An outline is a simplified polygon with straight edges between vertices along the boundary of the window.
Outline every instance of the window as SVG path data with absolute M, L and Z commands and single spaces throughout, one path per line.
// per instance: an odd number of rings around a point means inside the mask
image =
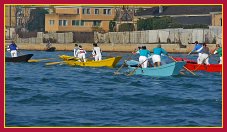
M 54 24 L 54 20 L 49 20 L 49 25 L 53 26 Z
M 95 14 L 99 14 L 99 9 L 95 9 Z
M 93 26 L 101 26 L 101 21 L 93 21 Z
M 84 26 L 84 20 L 80 21 L 81 20 L 72 20 L 72 26 Z
M 59 20 L 59 26 L 63 26 L 63 20 Z
M 67 26 L 68 25 L 68 21 L 66 20 L 59 20 L 59 26 Z
M 82 14 L 90 14 L 90 8 L 83 8 L 82 10 Z
M 87 9 L 87 14 L 90 14 L 90 9 Z
M 103 9 L 103 14 L 110 15 L 111 13 L 111 9 Z
M 68 25 L 68 21 L 67 20 L 63 20 L 63 25 L 66 26 Z
M 80 14 L 80 11 L 78 7 L 77 10 L 77 14 Z
M 81 21 L 80 22 L 80 26 L 84 26 L 84 20 L 83 20 Z
M 220 26 L 222 26 L 222 18 L 220 18 Z
M 72 20 L 72 26 L 79 26 L 79 21 L 77 20 Z

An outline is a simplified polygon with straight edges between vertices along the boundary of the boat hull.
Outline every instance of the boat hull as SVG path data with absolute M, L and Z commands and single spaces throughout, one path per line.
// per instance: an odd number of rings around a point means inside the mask
M 63 56 L 58 56 L 63 59 L 66 64 L 70 66 L 78 66 L 93 67 L 111 67 L 111 68 L 115 67 L 118 62 L 119 62 L 122 57 L 119 56 L 106 59 L 100 61 L 88 60 L 86 61 L 88 62 L 79 62 L 77 58 L 74 58 L 72 56 L 68 56 L 62 55 Z M 69 58 L 73 58 L 73 59 L 69 59 Z
M 192 64 L 188 63 L 184 66 L 187 68 L 192 71 L 199 71 L 214 72 L 222 72 L 222 64 L 212 64 L 208 65 L 200 64 Z
M 5 62 L 28 62 L 28 60 L 34 55 L 32 54 L 27 54 L 25 55 L 24 55 L 16 57 L 5 57 Z
M 180 71 L 186 63 L 186 62 L 181 61 L 179 62 L 174 62 L 160 66 L 160 67 L 138 68 L 135 72 L 134 74 L 139 75 L 144 75 L 156 77 L 163 77 L 170 76 L 179 75 Z M 135 70 L 136 67 L 133 67 L 129 66 L 129 70 L 131 71 Z
M 56 48 L 55 47 L 51 47 L 46 50 L 48 52 L 54 52 Z
M 208 65 L 202 64 L 197 64 L 197 62 L 195 61 L 184 58 L 182 58 L 176 57 L 178 58 L 173 58 L 177 61 L 185 61 L 186 63 L 185 67 L 190 70 L 193 71 L 199 71 L 214 72 L 222 72 L 222 64 L 212 64 Z

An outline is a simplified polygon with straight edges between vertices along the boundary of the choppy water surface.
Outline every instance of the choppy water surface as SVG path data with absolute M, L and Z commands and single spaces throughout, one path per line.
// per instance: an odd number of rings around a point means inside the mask
M 146 76 L 126 76 L 123 74 L 115 76 L 113 74 L 122 64 L 124 60 L 131 54 L 127 53 L 118 53 L 116 52 L 104 53 L 105 56 L 123 56 L 123 58 L 118 64 L 116 68 L 97 68 L 71 67 L 64 65 L 43 66 L 46 62 L 55 61 L 60 61 L 57 57 L 57 55 L 65 54 L 72 55 L 72 52 L 64 52 L 58 51 L 54 52 L 36 51 L 23 51 L 23 53 L 34 53 L 32 59 L 49 58 L 57 58 L 54 60 L 50 60 L 34 63 L 6 63 L 6 126 L 83 126 L 87 127 L 94 126 L 118 126 L 122 127 L 127 126 L 148 126 L 152 127 L 159 126 L 222 126 L 222 77 L 220 73 L 216 73 L 196 72 L 197 76 L 190 75 L 159 78 L 153 78 Z M 210 61 L 215 63 L 217 56 L 212 56 Z M 163 60 L 167 63 L 171 62 L 170 59 L 163 57 Z M 185 57 L 185 55 L 179 54 L 171 54 L 174 56 Z M 190 59 L 196 59 L 196 55 L 190 55 Z M 123 68 L 122 72 L 126 70 L 128 68 Z M 134 56 L 136 59 L 138 56 Z

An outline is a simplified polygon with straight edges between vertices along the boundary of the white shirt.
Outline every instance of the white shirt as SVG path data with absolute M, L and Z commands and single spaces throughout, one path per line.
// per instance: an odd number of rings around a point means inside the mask
M 76 56 L 79 54 L 86 54 L 86 51 L 84 49 L 80 48 L 76 51 Z
M 78 57 L 77 56 L 76 54 L 79 48 L 77 47 L 75 47 L 74 50 L 74 57 Z
M 101 55 L 101 48 L 99 47 L 94 47 L 93 50 L 92 55 Z

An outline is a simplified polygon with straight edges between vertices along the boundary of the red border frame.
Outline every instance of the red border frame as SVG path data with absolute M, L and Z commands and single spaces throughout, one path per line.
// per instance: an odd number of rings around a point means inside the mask
M 223 128 L 50 128 L 29 128 L 31 129 L 25 128 L 4 128 L 4 87 L 5 75 L 4 77 L 5 72 L 4 61 L 4 27 L 4 4 L 58 4 L 223 4 L 223 13 L 225 9 L 225 4 L 224 0 L 186 0 L 182 1 L 176 0 L 144 0 L 140 1 L 136 0 L 123 0 L 125 1 L 119 0 L 110 1 L 106 0 L 86 0 L 88 1 L 80 0 L 51 0 L 47 1 L 33 0 L 12 0 L 10 1 L 6 0 L 2 0 L 0 1 L 1 5 L 1 16 L 0 25 L 3 25 L 3 28 L 1 28 L 1 42 L 2 42 L 0 50 L 1 68 L 1 72 L 0 76 L 1 80 L 0 85 L 1 85 L 0 90 L 0 107 L 1 105 L 0 112 L 0 125 L 1 131 L 19 131 L 28 132 L 32 130 L 33 131 L 39 131 L 39 129 L 41 129 L 45 131 L 95 131 L 103 132 L 108 131 L 131 131 L 129 132 L 137 131 L 141 131 L 146 132 L 154 130 L 155 131 L 172 131 L 176 132 L 187 131 L 212 131 L 219 132 L 224 131 L 226 125 L 224 116 L 225 104 L 224 106 L 225 101 L 224 94 L 225 91 L 224 86 L 225 79 L 224 76 L 225 72 L 223 69 Z M 223 33 L 225 30 L 225 26 L 223 26 Z M 224 51 L 227 46 L 223 46 Z M 225 44 L 224 39 L 223 41 L 223 45 Z M 223 17 L 226 18 L 224 13 Z M 223 58 L 223 63 L 225 63 L 224 59 Z M 223 55 L 225 56 L 224 52 Z M 224 32 L 223 35 L 224 37 Z

